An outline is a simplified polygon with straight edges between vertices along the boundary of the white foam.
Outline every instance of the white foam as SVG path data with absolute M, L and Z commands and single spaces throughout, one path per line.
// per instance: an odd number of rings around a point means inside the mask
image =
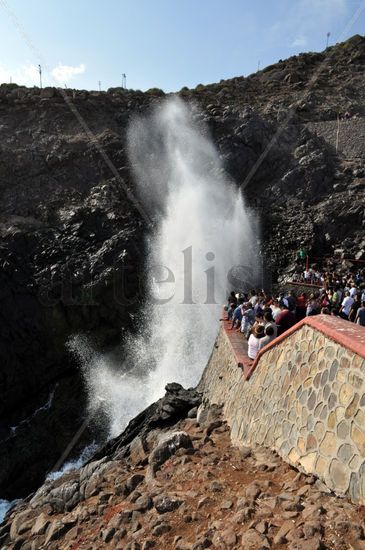
M 0 499 L 0 523 L 4 520 L 6 513 L 15 505 L 18 500 L 10 501 L 2 499 Z
M 64 474 L 73 470 L 77 470 L 82 467 L 87 460 L 97 451 L 98 445 L 94 442 L 89 445 L 85 447 L 79 457 L 70 461 L 66 462 L 58 471 L 52 472 L 47 475 L 47 480 L 55 480 L 59 478 Z
M 148 117 L 136 119 L 129 129 L 128 139 L 130 159 L 137 185 L 139 199 L 156 224 L 149 237 L 145 276 L 149 285 L 149 297 L 140 314 L 139 334 L 130 337 L 127 343 L 126 359 L 122 365 L 116 365 L 107 357 L 94 352 L 85 338 L 77 337 L 70 344 L 80 359 L 89 393 L 90 410 L 101 407 L 110 419 L 110 435 L 115 436 L 123 429 L 128 421 L 149 404 L 163 395 L 166 383 L 174 381 L 188 387 L 197 383 L 210 355 L 218 329 L 222 305 L 225 301 L 227 291 L 231 289 L 226 277 L 229 269 L 238 264 L 253 265 L 256 256 L 252 254 L 252 244 L 257 242 L 252 229 L 252 220 L 245 209 L 242 197 L 235 186 L 226 177 L 217 151 L 208 136 L 207 128 L 194 125 L 192 109 L 177 99 L 170 100 Z M 212 280 L 214 270 L 214 299 L 212 290 L 208 291 L 207 276 Z M 169 273 L 174 282 L 162 283 Z M 169 298 L 165 304 L 156 303 Z

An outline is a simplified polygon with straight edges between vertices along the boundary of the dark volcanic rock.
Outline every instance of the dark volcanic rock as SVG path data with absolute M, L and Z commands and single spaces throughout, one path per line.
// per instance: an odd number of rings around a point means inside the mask
M 194 389 L 185 389 L 179 384 L 173 383 L 166 385 L 166 393 L 164 397 L 152 404 L 133 419 L 121 435 L 111 440 L 94 455 L 92 460 L 96 460 L 106 457 L 117 459 L 130 455 L 132 442 L 137 437 L 141 439 L 143 446 L 147 452 L 150 448 L 146 437 L 157 428 L 161 430 L 169 427 L 173 425 L 180 419 L 185 418 L 191 408 L 199 405 L 201 401 L 201 395 Z M 165 411 L 169 405 L 169 414 Z M 188 442 L 182 446 L 187 446 Z
M 32 508 L 39 508 L 43 506 L 50 506 L 53 511 L 57 513 L 71 510 L 81 501 L 99 493 L 103 474 L 110 466 L 113 461 L 119 461 L 123 458 L 130 457 L 130 447 L 135 437 L 142 437 L 148 451 L 148 444 L 145 438 L 153 428 L 158 435 L 155 441 L 149 444 L 157 446 L 151 454 L 151 467 L 158 467 L 180 447 L 192 448 L 192 444 L 189 436 L 183 432 L 162 432 L 180 420 L 185 418 L 191 407 L 200 403 L 200 395 L 196 390 L 190 389 L 186 390 L 178 384 L 170 384 L 166 386 L 167 391 L 165 396 L 146 409 L 131 421 L 124 432 L 99 450 L 86 465 L 79 470 L 66 475 L 66 479 L 50 480 L 46 481 L 30 500 Z M 144 475 L 134 474 L 126 480 L 120 491 L 117 483 L 117 494 L 128 495 L 144 481 Z M 134 510 L 148 510 L 152 505 L 152 501 L 148 497 L 137 495 Z M 164 407 L 168 402 L 172 410 L 168 419 L 164 412 Z
M 97 348 L 105 350 L 119 342 L 122 330 L 133 328 L 133 317 L 143 296 L 144 239 L 150 226 L 132 199 L 135 189 L 127 156 L 126 131 L 130 120 L 137 114 L 145 114 L 165 100 L 163 92 L 153 89 L 145 93 L 114 88 L 105 93 L 47 88 L 43 90 L 7 85 L 0 85 L 0 325 L 0 438 L 5 441 L 0 454 L 0 496 L 16 497 L 35 488 L 43 474 L 52 467 L 73 435 L 71 427 L 80 426 L 84 419 L 84 396 L 72 395 L 52 402 L 47 415 L 39 413 L 57 382 L 66 396 L 70 384 L 80 388 L 80 375 L 66 346 L 70 336 L 80 332 L 90 334 Z M 365 152 L 363 136 L 365 131 L 365 38 L 358 35 L 321 53 L 299 54 L 246 77 L 237 77 L 191 90 L 183 88 L 179 97 L 194 104 L 193 118 L 208 128 L 233 185 L 241 185 L 248 206 L 256 211 L 262 226 L 262 250 L 268 285 L 292 270 L 295 253 L 301 241 L 311 257 L 333 256 L 365 258 Z M 158 416 L 168 424 L 175 410 L 167 401 Z M 70 101 L 87 124 L 94 137 L 85 131 L 69 106 Z M 134 452 L 142 462 L 146 440 L 142 438 Z M 16 472 L 33 463 L 27 483 Z M 24 429 L 10 430 L 24 421 L 34 440 L 31 445 Z M 138 428 L 132 424 L 124 437 L 132 441 Z M 50 446 L 44 442 L 49 430 L 56 430 Z M 113 441 L 108 448 L 117 450 L 119 442 Z M 41 461 L 39 449 L 45 451 Z

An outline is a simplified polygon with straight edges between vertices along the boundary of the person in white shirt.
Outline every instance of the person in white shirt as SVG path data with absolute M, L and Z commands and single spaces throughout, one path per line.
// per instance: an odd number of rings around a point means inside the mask
M 252 332 L 248 340 L 248 357 L 253 360 L 255 359 L 259 351 L 259 345 L 260 339 L 264 337 L 264 326 L 262 325 L 256 325 L 252 330 Z
M 271 307 L 273 319 L 275 320 L 278 314 L 279 315 L 281 312 L 281 307 L 280 309 L 278 300 L 274 300 L 271 306 L 269 307 Z
M 343 319 L 348 320 L 349 314 L 352 306 L 355 300 L 351 297 L 349 291 L 345 292 L 345 298 L 343 299 L 339 314 Z
M 357 294 L 357 288 L 355 284 L 353 283 L 351 286 L 350 293 L 350 297 L 355 299 L 355 298 Z
M 257 294 L 255 290 L 252 290 L 251 293 L 251 297 L 249 299 L 250 304 L 251 302 L 252 307 L 256 307 L 255 306 L 258 300 L 258 298 Z

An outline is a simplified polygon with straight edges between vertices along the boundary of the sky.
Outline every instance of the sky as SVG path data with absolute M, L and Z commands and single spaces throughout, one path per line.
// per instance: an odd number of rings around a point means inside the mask
M 122 75 L 126 74 L 127 88 L 146 90 L 153 87 L 162 88 L 165 92 L 178 91 L 184 86 L 192 87 L 238 76 L 246 76 L 260 68 L 304 51 L 320 51 L 325 49 L 328 31 L 330 46 L 355 34 L 365 33 L 365 0 L 0 0 L 0 82 L 15 82 L 21 85 L 39 85 L 38 65 L 42 66 L 43 85 L 105 90 L 122 84 Z

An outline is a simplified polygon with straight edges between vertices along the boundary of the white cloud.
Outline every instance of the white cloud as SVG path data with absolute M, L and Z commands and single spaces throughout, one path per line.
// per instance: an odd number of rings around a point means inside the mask
M 60 64 L 51 71 L 52 76 L 57 82 L 61 83 L 65 83 L 69 82 L 77 75 L 85 73 L 86 67 L 82 62 L 79 66 L 72 66 L 64 65 Z
M 0 66 L 0 83 L 6 83 L 10 82 L 10 75 L 8 71 L 3 67 Z
M 0 83 L 8 83 L 11 81 L 20 85 L 30 86 L 39 85 L 39 70 L 38 65 L 29 63 L 12 69 L 11 70 L 4 66 L 0 65 Z M 69 66 L 60 64 L 52 69 L 49 75 L 45 67 L 43 67 L 42 76 L 43 86 L 51 86 L 56 84 L 60 84 L 62 85 L 71 81 L 76 76 L 85 72 L 86 68 L 85 64 L 82 63 L 78 66 Z
M 38 84 L 39 82 L 39 67 L 32 64 L 28 64 L 23 66 L 20 71 L 21 78 L 27 80 L 25 81 L 30 82 L 33 84 Z
M 39 83 L 39 74 L 38 67 L 35 65 L 29 63 L 20 67 L 17 67 L 11 70 L 4 66 L 0 66 L 0 83 L 8 83 L 11 81 L 20 85 L 32 86 Z
M 304 47 L 307 45 L 307 41 L 306 37 L 302 36 L 296 37 L 293 41 L 290 45 L 290 46 L 295 48 L 300 47 Z

